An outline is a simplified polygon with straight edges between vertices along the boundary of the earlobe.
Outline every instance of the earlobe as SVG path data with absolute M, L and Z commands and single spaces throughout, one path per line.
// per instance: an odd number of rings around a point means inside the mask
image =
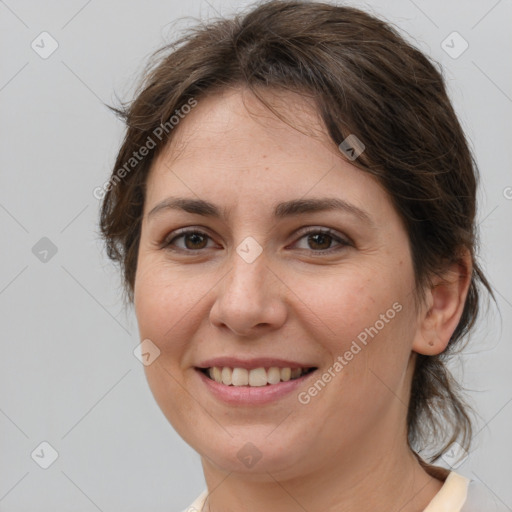
M 419 320 L 418 329 L 411 349 L 418 353 L 426 355 L 436 355 L 442 353 L 446 348 L 459 322 L 462 315 L 471 280 L 472 270 L 472 263 L 470 255 L 467 250 L 457 263 L 452 264 L 443 274 L 434 276 L 431 287 L 427 292 L 426 305 L 422 310 Z

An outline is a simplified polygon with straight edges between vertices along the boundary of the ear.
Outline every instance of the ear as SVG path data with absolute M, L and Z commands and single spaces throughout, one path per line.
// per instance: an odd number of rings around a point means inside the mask
M 442 353 L 446 348 L 457 326 L 462 315 L 472 276 L 472 260 L 469 252 L 466 248 L 456 264 L 454 263 L 440 275 L 433 276 L 432 286 L 426 293 L 426 306 L 422 308 L 418 320 L 418 329 L 412 345 L 412 350 L 418 353 L 426 355 L 436 355 Z

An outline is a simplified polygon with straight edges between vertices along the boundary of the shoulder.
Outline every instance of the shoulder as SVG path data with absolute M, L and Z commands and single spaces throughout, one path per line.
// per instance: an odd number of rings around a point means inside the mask
M 481 512 L 483 509 L 486 512 L 510 512 L 510 508 L 490 489 L 485 485 L 473 479 L 471 479 L 468 484 L 466 500 L 460 512 Z
M 438 505 L 446 504 L 454 500 L 453 505 L 457 499 L 458 494 L 463 501 L 462 508 L 456 508 L 461 512 L 510 512 L 511 509 L 492 491 L 486 486 L 476 480 L 468 478 L 451 471 L 446 479 L 442 489 L 424 512 L 436 511 Z M 181 512 L 201 512 L 208 494 L 206 488 L 193 502 L 191 505 Z
M 511 510 L 496 494 L 486 486 L 476 480 L 451 471 L 445 480 L 443 485 L 423 512 L 443 512 L 449 510 L 452 512 L 510 512 Z
M 208 493 L 207 489 L 206 489 L 201 492 L 201 493 L 193 502 L 192 504 L 182 511 L 180 512 L 201 512 L 202 509 L 206 500 Z

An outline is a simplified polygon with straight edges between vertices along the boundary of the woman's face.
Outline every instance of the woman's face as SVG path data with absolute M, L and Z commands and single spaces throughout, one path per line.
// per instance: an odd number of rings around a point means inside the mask
M 149 339 L 161 352 L 145 369 L 150 389 L 164 414 L 183 439 L 202 455 L 204 463 L 229 471 L 293 476 L 325 466 L 327 460 L 358 457 L 385 442 L 406 442 L 405 422 L 412 365 L 411 347 L 419 332 L 419 314 L 413 306 L 414 277 L 407 235 L 388 195 L 375 179 L 354 167 L 328 139 L 311 104 L 291 93 L 278 93 L 272 100 L 292 123 L 317 135 L 305 135 L 276 118 L 247 91 L 235 90 L 200 99 L 196 107 L 175 128 L 175 136 L 168 151 L 159 155 L 148 178 L 134 295 L 141 340 Z M 217 383 L 198 369 L 213 366 L 239 369 L 218 371 L 212 376 L 243 384 L 248 377 L 254 386 Z M 317 368 L 312 372 L 290 380 L 286 367 Z

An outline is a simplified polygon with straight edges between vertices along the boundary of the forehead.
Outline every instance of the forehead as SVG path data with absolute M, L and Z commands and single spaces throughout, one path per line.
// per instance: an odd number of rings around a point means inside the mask
M 285 92 L 265 92 L 265 99 L 285 117 L 285 122 L 274 114 L 249 91 L 237 89 L 219 92 L 199 99 L 196 107 L 180 121 L 169 144 L 153 163 L 148 182 L 148 197 L 146 212 L 169 195 L 189 196 L 221 204 L 229 197 L 234 202 L 245 201 L 247 209 L 252 202 L 258 209 L 264 205 L 269 208 L 279 202 L 313 196 L 335 196 L 361 206 L 371 201 L 377 208 L 379 201 L 386 201 L 386 194 L 373 177 L 354 166 L 342 157 L 337 147 L 329 138 L 312 101 L 295 93 Z
M 318 158 L 320 153 L 330 152 L 339 157 L 334 145 L 326 134 L 322 121 L 311 99 L 296 93 L 272 90 L 260 91 L 266 104 L 262 103 L 249 89 L 240 87 L 213 92 L 198 99 L 197 106 L 186 115 L 173 130 L 170 142 L 160 156 L 168 164 L 184 159 L 209 159 L 214 163 L 212 156 L 224 160 L 234 160 L 238 157 L 242 156 L 253 164 L 252 158 L 266 158 L 269 153 L 273 156 L 283 155 L 297 156 L 298 150 L 304 157 L 315 145 L 315 153 L 311 158 Z M 241 164 L 240 171 L 245 168 Z

